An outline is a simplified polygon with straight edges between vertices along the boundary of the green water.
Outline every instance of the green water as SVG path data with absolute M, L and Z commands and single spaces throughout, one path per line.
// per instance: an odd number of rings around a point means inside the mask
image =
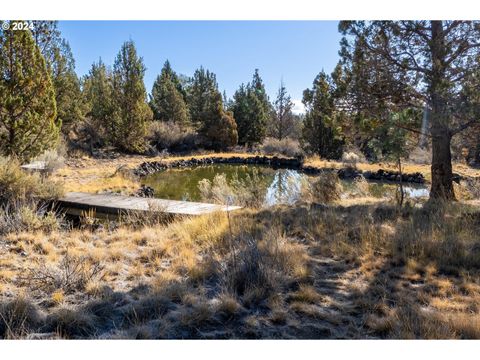
M 146 177 L 143 183 L 155 189 L 155 197 L 166 199 L 194 201 L 201 201 L 201 196 L 198 184 L 200 180 L 207 179 L 211 182 L 217 174 L 225 174 L 228 184 L 234 179 L 242 181 L 257 174 L 257 178 L 265 192 L 265 205 L 272 205 L 282 203 L 293 203 L 297 200 L 306 181 L 313 177 L 294 170 L 284 169 L 273 169 L 267 166 L 251 165 L 215 164 L 214 165 L 185 168 L 175 168 L 155 173 Z M 379 198 L 393 195 L 395 191 L 395 184 L 375 182 L 370 182 L 369 187 L 370 195 Z M 411 197 L 425 196 L 429 194 L 424 185 L 409 185 L 405 187 L 407 195 Z M 342 180 L 342 184 L 346 197 L 355 191 L 354 181 Z

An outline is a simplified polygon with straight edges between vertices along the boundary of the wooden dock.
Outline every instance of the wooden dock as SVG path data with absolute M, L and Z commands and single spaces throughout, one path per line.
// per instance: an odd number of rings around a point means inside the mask
M 145 211 L 158 211 L 168 213 L 174 215 L 201 215 L 221 211 L 230 211 L 242 208 L 238 206 L 225 206 L 216 204 L 182 201 L 138 197 L 106 194 L 96 194 L 77 192 L 70 192 L 58 201 L 58 205 L 62 208 L 65 213 L 71 215 L 80 215 L 85 211 L 94 211 L 100 215 L 117 215 L 128 212 Z

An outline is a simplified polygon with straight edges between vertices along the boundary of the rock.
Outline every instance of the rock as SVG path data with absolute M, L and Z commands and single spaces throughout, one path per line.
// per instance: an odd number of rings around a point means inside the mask
M 154 196 L 154 189 L 151 187 L 144 185 L 143 184 L 137 192 L 136 191 L 136 196 L 141 197 L 149 198 L 153 198 Z

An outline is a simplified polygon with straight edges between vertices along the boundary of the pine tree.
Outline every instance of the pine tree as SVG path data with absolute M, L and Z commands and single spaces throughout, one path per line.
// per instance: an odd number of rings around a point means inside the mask
M 55 121 L 56 117 L 56 105 L 54 88 L 45 61 L 38 47 L 35 43 L 30 31 L 0 30 L 0 153 L 7 155 L 13 155 L 18 157 L 22 160 L 28 160 L 55 145 L 58 138 L 61 123 Z
M 153 117 L 152 112 L 146 100 L 147 96 L 143 79 L 146 70 L 141 57 L 138 57 L 133 41 L 124 42 L 115 60 L 113 71 L 113 96 L 115 108 L 114 117 L 115 128 L 112 134 L 112 142 L 121 149 L 131 152 L 143 152 L 145 148 L 146 125 Z
M 184 98 L 182 86 L 176 75 L 171 68 L 169 62 L 167 61 L 164 66 L 161 73 L 157 78 L 153 85 L 150 104 L 154 115 L 154 119 L 162 121 L 171 121 L 181 126 L 186 126 L 189 122 L 189 116 L 187 107 Z
M 417 21 L 342 21 L 338 27 L 344 36 L 341 43 L 342 62 L 350 79 L 344 101 L 354 106 L 353 111 L 367 113 L 375 120 L 388 121 L 388 113 L 414 107 L 421 110 L 428 106 L 430 123 L 429 130 L 432 142 L 431 188 L 430 197 L 436 199 L 455 200 L 452 167 L 451 144 L 453 136 L 478 123 L 478 103 L 474 96 L 464 93 L 465 85 L 471 81 L 478 66 L 477 60 L 480 55 L 480 21 L 458 21 L 424 20 Z M 364 94 L 369 96 L 361 101 Z M 380 110 L 375 104 L 381 104 Z
M 306 108 L 304 124 L 302 131 L 302 145 L 307 152 L 315 153 L 326 158 L 339 158 L 342 153 L 342 148 L 344 142 L 339 130 L 336 126 L 334 96 L 333 98 L 330 82 L 330 78 L 322 71 L 314 80 L 312 89 L 305 90 L 303 96 L 303 102 Z

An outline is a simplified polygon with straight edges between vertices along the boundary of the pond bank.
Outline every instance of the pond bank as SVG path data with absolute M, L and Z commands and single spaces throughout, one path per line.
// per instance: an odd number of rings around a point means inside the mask
M 218 164 L 264 165 L 276 168 L 290 169 L 300 171 L 312 175 L 319 174 L 324 171 L 336 171 L 340 179 L 354 179 L 363 176 L 366 180 L 387 181 L 391 181 L 395 182 L 400 180 L 400 173 L 396 171 L 381 169 L 374 171 L 364 171 L 350 167 L 344 167 L 339 169 L 331 168 L 321 168 L 309 165 L 304 165 L 303 160 L 299 158 L 290 158 L 261 156 L 247 157 L 232 157 L 213 156 L 202 158 L 194 158 L 171 161 L 149 161 L 141 163 L 134 171 L 135 175 L 144 177 L 151 174 L 171 168 L 180 168 Z M 402 174 L 401 179 L 404 182 L 423 184 L 425 181 L 424 175 L 419 172 Z

